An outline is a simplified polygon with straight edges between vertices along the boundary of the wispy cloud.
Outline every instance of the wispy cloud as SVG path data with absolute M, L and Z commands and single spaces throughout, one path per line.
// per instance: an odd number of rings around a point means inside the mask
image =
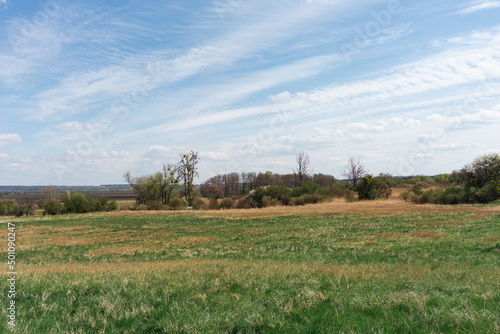
M 500 7 L 500 1 L 490 1 L 486 0 L 488 1 L 477 1 L 472 4 L 468 7 L 458 11 L 454 13 L 456 14 L 468 14 L 479 11 L 489 9 Z
M 22 141 L 21 136 L 17 134 L 11 133 L 7 133 L 9 134 L 0 134 L 0 148 L 6 145 L 16 143 L 21 143 Z

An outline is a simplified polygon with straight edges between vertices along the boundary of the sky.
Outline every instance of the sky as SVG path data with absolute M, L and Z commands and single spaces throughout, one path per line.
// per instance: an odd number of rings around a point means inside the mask
M 217 174 L 233 172 L 263 172 L 290 173 L 295 166 L 295 156 L 300 152 L 308 153 L 314 173 L 327 173 L 339 177 L 350 156 L 362 162 L 371 174 L 411 175 L 448 173 L 461 167 L 479 155 L 500 152 L 500 0 L 437 1 L 433 0 L 306 0 L 246 1 L 242 0 L 190 1 L 79 1 L 57 0 L 27 1 L 0 0 L 0 185 L 92 185 L 124 183 L 123 172 L 130 171 L 133 177 L 160 171 L 163 164 L 178 163 L 181 153 L 199 151 L 199 182 Z

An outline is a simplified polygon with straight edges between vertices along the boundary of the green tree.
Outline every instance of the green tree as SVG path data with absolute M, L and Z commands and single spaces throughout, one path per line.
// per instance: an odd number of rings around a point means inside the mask
M 63 196 L 62 202 L 64 203 L 65 209 L 67 213 L 84 213 L 90 211 L 89 203 L 83 194 L 78 192 L 71 192 L 73 193 L 66 192 Z
M 500 155 L 495 153 L 493 154 L 483 155 L 478 157 L 471 163 L 464 166 L 458 174 L 458 177 L 461 182 L 465 184 L 466 187 L 473 187 L 478 189 L 483 187 L 492 181 L 500 181 Z
M 178 184 L 179 180 L 177 167 L 171 163 L 167 165 L 163 165 L 163 171 L 152 174 L 134 178 L 129 171 L 125 172 L 124 175 L 125 180 L 129 183 L 136 195 L 137 204 L 144 204 L 150 202 L 160 202 L 167 205 L 170 201 L 172 193 Z

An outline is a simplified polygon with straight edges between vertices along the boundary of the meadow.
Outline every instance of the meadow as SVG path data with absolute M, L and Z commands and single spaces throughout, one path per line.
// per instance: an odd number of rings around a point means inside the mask
M 17 310 L 16 333 L 409 333 L 500 333 L 500 208 L 498 204 L 453 206 L 417 205 L 391 200 L 348 203 L 333 202 L 296 208 L 280 207 L 260 209 L 193 212 L 120 212 L 0 219 L 4 233 L 0 243 L 3 260 L 7 263 L 7 222 L 15 223 L 18 279 L 16 300 Z M 0 332 L 7 333 L 7 283 L 4 269 L 2 281 Z

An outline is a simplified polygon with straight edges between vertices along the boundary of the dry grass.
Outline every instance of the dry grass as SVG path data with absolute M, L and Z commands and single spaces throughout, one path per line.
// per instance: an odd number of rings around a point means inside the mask
M 437 240 L 441 238 L 446 238 L 447 236 L 441 233 L 434 231 L 417 231 L 419 232 L 414 232 L 410 234 L 412 237 L 419 238 L 427 238 L 433 240 Z

